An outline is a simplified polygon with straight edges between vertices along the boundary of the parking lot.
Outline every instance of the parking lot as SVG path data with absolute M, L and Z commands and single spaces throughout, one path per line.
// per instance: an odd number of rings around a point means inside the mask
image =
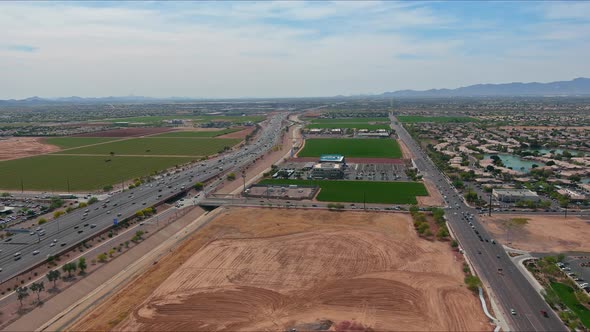
M 559 267 L 574 280 L 578 285 L 582 285 L 586 283 L 590 284 L 590 256 L 567 256 L 563 261 L 564 265 Z M 590 286 L 586 286 L 584 289 L 590 294 Z
M 344 180 L 375 181 L 410 181 L 406 174 L 406 165 L 402 164 L 376 163 L 369 163 L 365 164 L 357 163 L 349 163 L 344 169 Z M 311 171 L 308 163 L 292 162 L 287 162 L 282 164 L 279 171 L 280 178 L 292 178 L 309 179 L 310 177 Z M 288 171 L 286 170 L 293 170 L 294 172 Z M 284 169 L 284 173 L 280 171 Z
M 276 199 L 293 199 L 295 200 L 312 199 L 318 190 L 317 187 L 286 186 L 272 186 L 258 185 L 254 185 L 246 190 L 246 197 L 254 197 Z

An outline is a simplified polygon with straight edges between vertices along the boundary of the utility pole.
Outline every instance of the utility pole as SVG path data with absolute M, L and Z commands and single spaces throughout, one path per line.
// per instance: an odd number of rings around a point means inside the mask
M 246 176 L 245 169 L 244 171 L 243 169 L 241 174 L 243 179 L 243 191 L 245 194 L 246 188 Z
M 20 178 L 21 188 L 21 194 L 25 193 L 24 192 L 24 186 L 22 177 Z
M 490 193 L 489 203 L 488 212 L 488 216 L 491 216 L 492 208 L 492 193 Z

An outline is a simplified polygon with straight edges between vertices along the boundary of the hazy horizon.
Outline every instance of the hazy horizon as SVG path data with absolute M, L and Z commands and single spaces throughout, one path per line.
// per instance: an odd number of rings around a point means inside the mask
M 86 97 L 125 96 L 212 98 L 320 97 L 342 95 L 372 94 L 405 89 L 421 90 L 459 87 L 482 83 L 538 82 L 565 81 L 590 75 L 590 65 L 585 58 L 590 52 L 590 3 L 584 2 L 262 2 L 1 2 L 0 10 L 0 99 L 19 99 L 35 96 L 47 98 L 75 96 Z

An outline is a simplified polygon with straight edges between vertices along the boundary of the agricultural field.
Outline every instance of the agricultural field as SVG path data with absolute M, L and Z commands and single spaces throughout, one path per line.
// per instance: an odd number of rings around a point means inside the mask
M 153 137 L 185 137 L 189 138 L 208 137 L 215 137 L 239 131 L 244 128 L 232 128 L 230 129 L 226 129 L 211 131 L 196 131 L 184 130 L 171 132 L 157 135 Z
M 391 123 L 390 119 L 386 117 L 380 117 L 376 118 L 333 118 L 335 119 L 329 118 L 304 118 L 314 124 L 325 124 L 348 123 L 361 123 L 380 122 Z
M 194 158 L 166 157 L 116 157 L 84 156 L 44 155 L 0 162 L 0 188 L 16 190 L 21 189 L 21 178 L 25 190 L 62 191 L 67 191 L 67 183 L 69 179 L 70 191 L 81 191 L 101 189 L 105 186 L 120 183 L 122 179 L 125 180 L 149 174 L 155 171 L 164 169 L 191 161 Z
M 142 116 L 138 117 L 116 118 L 106 120 L 112 122 L 130 122 L 135 123 L 158 124 L 165 120 L 181 119 L 186 120 L 191 120 L 195 123 L 199 123 L 213 121 L 225 121 L 230 122 L 241 123 L 250 121 L 255 122 L 260 122 L 266 118 L 263 116 L 222 116 L 192 115 L 171 115 L 169 116 Z
M 320 139 L 306 139 L 303 150 L 298 153 L 298 157 L 318 157 L 324 154 L 340 154 L 350 158 L 402 158 L 402 153 L 400 147 L 397 141 L 390 139 Z
M 321 189 L 316 199 L 319 201 L 334 202 L 368 203 L 391 204 L 417 204 L 416 196 L 428 196 L 428 192 L 423 184 L 418 182 L 388 182 L 366 181 L 345 181 L 313 180 L 265 179 L 259 183 L 265 185 L 318 185 Z
M 57 146 L 63 149 L 67 149 L 72 148 L 96 144 L 103 143 L 115 140 L 118 138 L 96 137 L 52 137 L 44 139 L 45 143 Z
M 386 124 L 377 124 L 355 123 L 322 123 L 318 124 L 310 124 L 305 127 L 312 130 L 317 128 L 322 129 L 332 129 L 336 128 L 345 129 L 366 129 L 372 131 L 379 129 L 391 130 L 390 126 Z
M 81 317 L 67 330 L 76 331 L 350 331 L 489 331 L 493 329 L 483 312 L 478 297 L 464 286 L 463 259 L 452 251 L 448 242 L 430 241 L 418 237 L 407 214 L 389 214 L 365 212 L 344 212 L 243 208 L 230 208 L 222 211 L 169 254 L 162 257 L 144 273 Z
M 448 116 L 442 116 L 438 117 L 434 116 L 407 116 L 401 115 L 396 117 L 400 122 L 405 123 L 419 123 L 424 122 L 447 123 L 459 123 L 476 122 L 480 120 L 470 117 Z
M 98 145 L 63 151 L 59 153 L 79 155 L 110 155 L 112 151 L 116 155 L 139 155 L 162 156 L 208 156 L 217 153 L 227 147 L 231 147 L 240 142 L 240 139 L 193 138 L 160 138 L 150 137 L 148 138 L 137 138 Z

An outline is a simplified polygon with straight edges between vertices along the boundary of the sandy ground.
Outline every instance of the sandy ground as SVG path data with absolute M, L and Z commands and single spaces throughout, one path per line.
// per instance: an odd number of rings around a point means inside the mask
M 483 223 L 487 230 L 494 235 L 497 240 L 513 248 L 523 250 L 535 252 L 553 252 L 576 251 L 590 252 L 590 225 L 585 221 L 576 217 L 569 217 L 566 219 L 562 216 L 515 215 L 492 215 L 492 217 L 482 217 Z M 513 229 L 508 232 L 504 226 L 503 222 L 516 217 L 520 217 L 529 218 L 528 224 L 521 229 Z
M 443 198 L 440 192 L 432 182 L 428 179 L 424 179 L 423 182 L 430 196 L 416 196 L 417 203 L 421 206 L 443 206 L 444 202 Z
M 402 153 L 404 159 L 413 159 L 414 157 L 411 151 L 405 144 L 401 139 L 397 139 L 397 141 L 401 149 Z
M 44 143 L 42 138 L 32 137 L 14 137 L 0 140 L 0 160 L 16 159 L 31 156 L 59 151 L 59 147 Z
M 243 129 L 239 131 L 230 133 L 223 135 L 217 136 L 217 138 L 234 138 L 243 139 L 249 134 L 253 132 L 255 128 L 256 127 L 252 126 L 245 129 Z
M 79 330 L 109 330 L 132 305 L 130 297 L 137 301 L 131 315 L 116 326 L 115 330 L 168 331 L 197 330 L 241 330 L 254 331 L 299 329 L 312 329 L 325 319 L 337 324 L 353 320 L 367 327 L 379 330 L 491 330 L 476 298 L 463 284 L 462 262 L 457 260 L 447 243 L 422 240 L 416 236 L 408 215 L 349 212 L 261 209 L 229 209 L 198 232 L 169 258 L 163 260 L 128 287 L 105 302 L 73 328 Z M 144 297 L 136 295 L 149 293 Z

